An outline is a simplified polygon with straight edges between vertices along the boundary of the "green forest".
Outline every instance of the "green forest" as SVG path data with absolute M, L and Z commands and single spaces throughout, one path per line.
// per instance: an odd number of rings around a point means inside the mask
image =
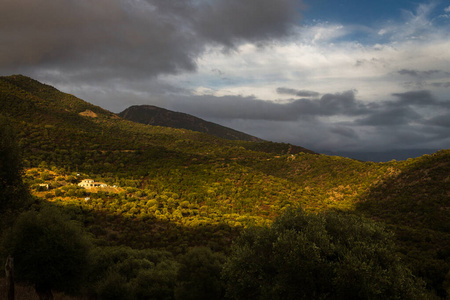
M 364 162 L 342 157 L 322 155 L 298 146 L 264 141 L 244 141 L 228 140 L 193 131 L 133 123 L 101 108 L 24 76 L 0 77 L 0 262 L 3 267 L 9 255 L 14 258 L 15 282 L 34 288 L 38 299 L 51 299 L 63 295 L 77 299 L 446 299 L 450 293 L 450 149 L 413 159 L 383 163 Z M 87 188 L 77 185 L 88 178 L 105 187 Z M 4 280 L 6 275 L 2 266 L 0 276 Z

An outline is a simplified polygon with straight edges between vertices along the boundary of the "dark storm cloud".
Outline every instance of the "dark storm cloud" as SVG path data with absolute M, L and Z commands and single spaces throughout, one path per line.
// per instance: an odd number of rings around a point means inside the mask
M 280 87 L 276 90 L 278 94 L 282 94 L 291 95 L 299 97 L 316 97 L 320 95 L 320 93 L 312 91 L 304 90 L 300 90 L 282 87 Z
M 182 97 L 176 101 L 178 109 L 196 115 L 206 117 L 228 119 L 241 119 L 262 120 L 285 121 L 292 121 L 307 117 L 311 118 L 323 116 L 328 116 L 343 115 L 350 116 L 363 114 L 367 113 L 367 107 L 363 104 L 356 101 L 354 91 L 347 91 L 342 93 L 328 94 L 323 95 L 320 99 L 300 99 L 285 103 L 258 100 L 254 97 L 230 96 L 217 97 L 211 96 L 198 96 Z
M 435 87 L 440 87 L 449 88 L 450 86 L 450 82 L 438 82 L 430 84 Z
M 443 114 L 430 119 L 426 122 L 426 124 L 443 127 L 450 128 L 450 111 L 449 113 Z
M 173 101 L 170 108 L 192 114 L 214 122 L 274 141 L 287 142 L 300 145 L 314 149 L 346 148 L 351 149 L 356 147 L 382 150 L 386 147 L 435 147 L 450 136 L 448 129 L 450 125 L 450 107 L 448 102 L 436 100 L 432 93 L 424 90 L 393 94 L 392 99 L 367 103 L 357 99 L 353 90 L 352 90 L 340 93 L 328 93 L 319 98 L 304 98 L 292 100 L 288 103 L 265 101 L 252 97 L 231 96 L 217 97 L 208 95 L 182 97 Z M 294 94 L 296 90 L 283 89 L 282 92 Z M 440 112 L 440 117 L 426 117 Z
M 357 139 L 359 138 L 358 135 L 355 130 L 347 126 L 343 126 L 337 125 L 329 130 L 331 133 L 335 133 L 343 137 L 345 137 L 353 139 Z
M 199 1 L 173 0 L 169 1 L 153 0 L 142 1 L 108 0 L 61 0 L 57 1 L 37 0 L 3 0 L 0 11 L 0 68 L 7 71 L 23 70 L 39 67 L 56 72 L 69 72 L 78 79 L 106 77 L 147 77 L 196 69 L 195 59 L 204 51 L 205 45 L 212 44 L 233 47 L 244 41 L 262 42 L 285 36 L 298 17 L 296 4 L 294 0 L 273 1 L 269 0 L 223 0 Z
M 406 105 L 418 105 L 422 106 L 433 105 L 439 105 L 438 101 L 435 100 L 430 91 L 426 90 L 422 90 L 418 91 L 411 91 L 403 93 L 395 93 L 392 95 L 398 98 L 398 101 L 394 103 L 401 106 Z
M 328 94 L 323 95 L 318 103 L 321 109 L 320 110 L 323 115 L 345 115 L 350 116 L 359 115 L 367 113 L 367 108 L 365 104 L 356 100 L 354 91 L 350 90 L 342 93 Z
M 442 73 L 440 70 L 436 70 L 420 71 L 407 69 L 403 69 L 397 72 L 401 75 L 407 75 L 415 77 L 427 77 L 435 74 Z
M 259 100 L 254 97 L 230 96 L 216 97 L 207 95 L 205 96 L 197 96 L 181 97 L 175 100 L 177 108 L 181 111 L 185 111 L 191 114 L 207 118 L 232 119 L 267 120 L 283 121 L 296 120 L 299 116 L 297 112 L 292 109 L 292 103 L 285 104 Z
M 394 100 L 365 103 L 356 99 L 354 90 L 338 93 L 328 93 L 319 98 L 303 98 L 286 102 L 263 101 L 254 97 L 230 96 L 217 97 L 208 95 L 200 96 L 182 96 L 172 101 L 172 108 L 206 118 L 223 119 L 239 119 L 275 121 L 294 121 L 302 119 L 314 119 L 322 117 L 346 117 L 354 120 L 345 122 L 346 125 L 379 127 L 388 126 L 399 126 L 411 124 L 419 124 L 425 121 L 422 110 L 426 109 L 434 111 L 444 111 L 450 108 L 450 102 L 437 101 L 429 91 L 424 90 L 393 94 Z M 354 134 L 349 130 L 344 131 L 337 132 L 349 136 Z M 283 89 L 282 91 L 294 93 L 296 90 Z
M 405 125 L 411 122 L 416 121 L 420 121 L 421 117 L 418 113 L 413 110 L 409 108 L 402 108 L 398 108 L 388 109 L 386 108 L 379 111 L 375 111 L 366 117 L 355 120 L 355 124 L 359 125 L 370 126 L 392 126 Z
M 412 91 L 401 93 L 395 93 L 391 95 L 397 98 L 392 101 L 383 101 L 375 103 L 370 103 L 367 105 L 368 109 L 368 114 L 362 118 L 355 119 L 355 124 L 366 126 L 394 126 L 405 125 L 413 123 L 422 123 L 424 119 L 420 109 L 431 109 L 434 111 L 445 110 L 450 108 L 450 102 L 437 101 L 433 96 L 429 90 L 420 90 L 418 91 Z
M 412 70 L 403 69 L 397 72 L 401 75 L 409 75 L 415 77 L 419 76 L 418 71 Z
M 281 0 L 277 1 L 269 0 L 214 0 L 212 1 L 202 1 L 203 4 L 197 6 L 198 12 L 196 15 L 195 29 L 203 36 L 218 43 L 231 46 L 240 39 L 256 42 L 262 39 L 268 39 L 277 38 L 284 35 L 289 31 L 290 27 L 299 17 L 297 12 L 300 7 L 290 0 Z
M 434 110 L 439 111 L 450 109 L 450 101 L 437 100 L 429 90 L 421 90 L 417 91 L 411 91 L 403 93 L 397 93 L 391 94 L 399 99 L 393 102 L 386 102 L 388 106 L 395 107 L 404 107 L 406 106 L 420 108 L 429 108 Z

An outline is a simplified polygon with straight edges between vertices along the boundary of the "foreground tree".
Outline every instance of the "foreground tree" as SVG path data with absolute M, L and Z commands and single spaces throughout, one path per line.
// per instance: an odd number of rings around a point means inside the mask
M 57 290 L 67 292 L 75 292 L 82 282 L 88 263 L 88 252 L 90 245 L 79 226 L 62 215 L 60 211 L 54 208 L 46 207 L 39 212 L 31 211 L 21 214 L 18 218 L 16 223 L 6 239 L 6 250 L 14 258 L 15 276 L 17 280 L 34 284 L 37 293 L 41 299 L 53 299 L 52 290 Z
M 225 260 L 225 256 L 220 253 L 215 253 L 208 248 L 204 247 L 191 248 L 191 249 L 179 259 L 180 265 L 177 278 L 177 285 L 175 289 L 175 299 L 184 300 L 207 300 L 224 299 L 224 290 L 220 276 L 223 264 Z
M 391 235 L 381 226 L 369 220 L 355 216 L 331 212 L 316 215 L 306 213 L 301 210 L 289 210 L 269 228 L 252 228 L 244 231 L 234 244 L 232 254 L 224 267 L 223 276 L 227 283 L 227 294 L 233 299 L 403 299 L 426 299 L 423 282 L 414 278 L 395 253 Z
M 173 299 L 173 292 L 176 281 L 178 266 L 171 253 L 164 251 L 149 249 L 138 250 L 123 246 L 117 247 L 99 247 L 94 249 L 91 253 L 92 266 L 89 279 L 91 284 L 91 291 L 93 296 L 103 300 L 114 299 L 134 300 L 135 299 Z
M 19 208 L 21 204 L 28 196 L 28 194 L 22 180 L 22 174 L 23 170 L 19 147 L 13 129 L 10 125 L 8 119 L 0 115 L 0 215 L 11 209 Z

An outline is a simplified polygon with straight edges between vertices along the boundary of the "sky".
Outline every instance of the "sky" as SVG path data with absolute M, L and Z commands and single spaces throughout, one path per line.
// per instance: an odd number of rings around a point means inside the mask
M 148 104 L 186 113 L 272 141 L 290 143 L 318 151 L 369 151 L 450 148 L 450 5 L 449 1 L 362 0 L 45 0 L 2 0 L 0 4 L 0 75 L 24 74 L 117 114 L 131 105 Z

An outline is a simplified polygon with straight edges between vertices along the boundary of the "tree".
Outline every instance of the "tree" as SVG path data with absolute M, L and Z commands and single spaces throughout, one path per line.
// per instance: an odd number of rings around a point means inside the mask
M 178 265 L 169 252 L 153 250 L 151 249 L 139 250 L 123 246 L 119 247 L 105 247 L 97 248 L 92 251 L 92 257 L 93 265 L 91 269 L 90 279 L 93 296 L 94 295 L 100 299 L 173 299 L 173 293 L 178 269 Z
M 390 233 L 374 222 L 357 216 L 334 212 L 318 214 L 308 214 L 300 209 L 289 210 L 268 228 L 252 228 L 245 230 L 233 245 L 232 253 L 223 270 L 223 276 L 227 283 L 227 294 L 233 299 L 416 299 L 426 298 L 423 282 L 414 278 L 396 254 Z
M 43 207 L 40 212 L 32 211 L 26 212 L 20 215 L 8 236 L 5 240 L 7 253 L 14 257 L 15 267 L 15 275 L 18 280 L 34 284 L 40 299 L 53 299 L 52 290 L 75 292 L 81 284 L 88 265 L 88 251 L 90 247 L 90 243 L 84 235 L 79 225 L 71 221 L 58 210 L 51 207 Z
M 0 115 L 0 214 L 10 209 L 18 208 L 28 195 L 22 180 L 22 171 L 23 171 L 20 151 L 13 128 L 10 125 L 8 119 Z
M 178 271 L 177 281 L 177 285 L 175 289 L 175 299 L 190 300 L 188 299 L 199 300 L 205 299 L 206 300 L 223 299 L 224 295 L 224 288 L 220 276 L 225 257 L 223 254 L 211 252 L 211 249 L 204 247 L 195 247 L 197 248 L 192 248 L 184 255 L 179 259 L 180 267 Z

